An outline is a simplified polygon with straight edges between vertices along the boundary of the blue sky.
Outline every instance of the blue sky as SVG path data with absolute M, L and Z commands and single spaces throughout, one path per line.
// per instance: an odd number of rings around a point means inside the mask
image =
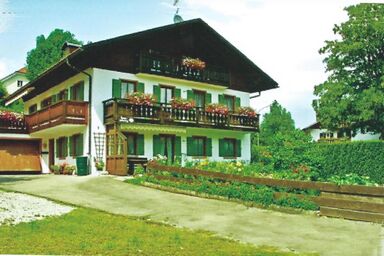
M 236 46 L 261 68 L 279 83 L 281 88 L 262 93 L 261 97 L 251 100 L 252 106 L 263 113 L 268 110 L 267 106 L 275 99 L 290 111 L 298 126 L 303 127 L 315 121 L 315 115 L 311 106 L 314 85 L 321 83 L 326 77 L 322 61 L 323 57 L 318 54 L 318 49 L 324 45 L 324 41 L 335 38 L 332 32 L 333 25 L 344 21 L 347 17 L 342 8 L 360 2 L 355 0 L 189 0 L 180 0 L 180 13 L 184 19 L 201 18 Z M 24 65 L 27 52 L 35 46 L 35 37 L 41 34 L 48 35 L 53 29 L 58 28 L 71 31 L 79 40 L 92 42 L 172 23 L 174 13 L 173 0 L 67 0 L 63 1 L 53 0 L 0 0 L 0 78 Z

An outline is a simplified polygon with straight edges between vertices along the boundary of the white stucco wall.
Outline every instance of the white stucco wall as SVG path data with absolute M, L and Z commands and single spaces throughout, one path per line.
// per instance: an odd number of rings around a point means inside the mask
M 23 81 L 23 86 L 27 84 L 29 81 L 26 77 L 26 75 L 21 73 L 16 73 L 5 79 L 2 81 L 6 90 L 7 90 L 8 94 L 11 94 L 20 88 L 20 87 L 17 86 L 17 81 L 19 80 Z
M 356 135 L 351 137 L 351 141 L 358 141 L 373 140 L 377 140 L 380 138 L 380 134 L 376 134 L 368 132 L 369 133 L 365 133 L 357 132 L 357 134 Z M 313 140 L 314 141 L 318 141 L 320 138 L 320 133 L 325 133 L 330 132 L 326 129 L 311 129 L 309 132 Z M 334 137 L 332 138 L 337 138 L 337 132 L 333 131 Z

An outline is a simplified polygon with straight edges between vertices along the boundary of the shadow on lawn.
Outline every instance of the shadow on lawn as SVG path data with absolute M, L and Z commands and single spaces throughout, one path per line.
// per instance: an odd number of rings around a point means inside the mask
M 1 171 L 0 174 L 0 185 L 8 183 L 11 183 L 23 181 L 29 181 L 34 180 L 38 178 L 40 177 L 36 175 L 20 175 L 22 174 L 13 175 L 9 173 L 5 174 L 7 175 L 2 175 Z

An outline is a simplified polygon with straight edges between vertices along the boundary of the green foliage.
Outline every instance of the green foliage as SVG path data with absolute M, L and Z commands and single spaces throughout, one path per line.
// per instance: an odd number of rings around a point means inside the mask
M 0 103 L 4 97 L 5 98 L 8 94 L 8 93 L 2 82 L 0 82 Z
M 320 176 L 323 180 L 327 180 L 333 176 L 336 175 L 344 177 L 349 174 L 359 175 L 360 177 L 368 176 L 372 182 L 382 184 L 384 184 L 384 166 L 383 162 L 384 156 L 384 142 L 380 141 L 360 141 L 360 142 L 329 144 L 318 144 L 309 151 L 308 154 L 316 157 L 317 155 L 321 167 L 319 172 Z
M 366 176 L 360 176 L 356 174 L 352 173 L 341 176 L 337 175 L 335 175 L 330 177 L 329 180 L 330 181 L 337 184 L 338 185 L 366 185 L 373 186 L 378 185 L 371 181 L 370 177 Z
M 76 39 L 74 34 L 68 31 L 65 31 L 61 29 L 55 29 L 49 34 L 47 38 L 43 35 L 38 36 L 36 39 L 36 47 L 27 53 L 27 67 L 28 71 L 27 76 L 30 81 L 34 79 L 43 72 L 62 58 L 62 51 L 61 49 L 64 43 L 68 42 L 82 45 L 82 42 Z
M 314 93 L 320 98 L 312 103 L 316 112 L 318 120 L 325 127 L 331 129 L 343 127 L 348 128 L 355 132 L 361 129 L 380 133 L 384 136 L 384 62 L 384 4 L 363 3 L 355 6 L 351 6 L 344 9 L 348 12 L 349 20 L 339 25 L 335 25 L 333 30 L 338 39 L 331 41 L 326 41 L 326 45 L 319 52 L 326 55 L 324 62 L 329 75 L 328 79 L 323 83 L 316 86 Z
M 0 104 L 0 109 L 7 110 L 19 113 L 23 113 L 24 111 L 24 101 L 23 103 L 22 99 L 20 99 L 16 101 L 7 106 Z
M 295 125 L 290 113 L 284 108 L 275 100 L 270 107 L 270 112 L 263 115 L 263 120 L 260 126 L 260 132 L 259 136 L 261 145 L 271 145 L 274 138 L 278 133 L 285 134 L 295 131 Z

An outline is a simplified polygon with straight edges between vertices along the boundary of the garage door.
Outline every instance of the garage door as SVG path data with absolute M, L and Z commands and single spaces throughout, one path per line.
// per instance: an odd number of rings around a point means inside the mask
M 32 172 L 41 171 L 40 156 L 40 141 L 32 140 L 12 140 L 0 139 L 0 172 L 9 172 L 7 171 L 15 172 L 19 171 L 22 172 L 33 171 Z

